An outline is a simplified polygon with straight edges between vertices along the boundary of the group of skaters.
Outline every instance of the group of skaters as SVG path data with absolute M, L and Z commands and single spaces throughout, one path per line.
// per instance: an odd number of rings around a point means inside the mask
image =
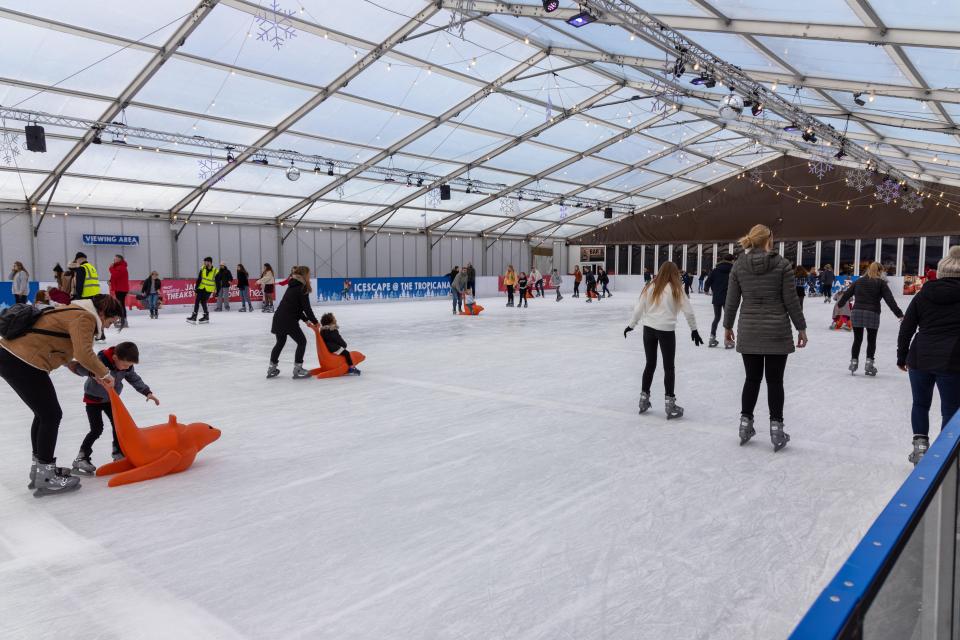
M 762 384 L 766 382 L 769 416 L 769 435 L 774 451 L 779 451 L 791 440 L 784 423 L 784 375 L 789 354 L 808 343 L 798 272 L 792 263 L 773 250 L 773 234 L 767 226 L 757 224 L 738 242 L 744 252 L 737 258 L 727 253 L 703 280 L 703 292 L 712 295 L 714 314 L 708 346 L 718 347 L 717 330 L 722 320 L 725 347 L 740 352 L 745 370 L 738 431 L 741 446 L 756 436 L 754 411 Z M 886 281 L 886 270 L 877 262 L 870 264 L 863 275 L 836 295 L 840 307 L 853 303 L 850 319 L 854 336 L 848 370 L 857 373 L 864 336 L 867 342 L 864 372 L 869 376 L 877 376 L 876 349 L 882 302 L 901 320 L 896 356 L 898 368 L 909 374 L 913 400 L 911 414 L 914 449 L 907 458 L 916 465 L 929 447 L 929 416 L 934 388 L 940 391 L 942 426 L 960 409 L 960 247 L 955 245 L 902 313 Z M 646 364 L 642 377 L 639 411 L 642 415 L 651 409 L 651 388 L 659 351 L 664 373 L 666 419 L 680 418 L 684 413 L 675 396 L 676 325 L 679 314 L 684 314 L 695 346 L 703 344 L 681 272 L 672 261 L 666 261 L 646 283 L 623 337 L 641 324 Z M 828 264 L 816 277 L 828 303 L 835 277 Z M 806 289 L 809 273 L 803 274 L 803 284 Z M 791 326 L 798 332 L 795 340 Z
M 216 268 L 212 258 L 208 256 L 204 260 L 196 279 L 194 289 L 196 294 L 192 314 L 187 318 L 187 322 L 208 323 L 209 319 L 208 301 L 215 295 L 217 304 L 214 312 L 230 311 L 231 289 L 234 277 L 227 265 L 222 260 Z M 274 313 L 275 288 L 277 283 L 273 268 L 269 263 L 264 263 L 260 276 L 254 283 L 260 286 L 263 293 L 262 313 Z M 240 299 L 240 312 L 254 312 L 250 291 L 250 274 L 242 263 L 237 265 L 236 281 Z M 293 274 L 293 269 L 287 280 L 280 282 L 281 286 L 288 283 Z M 197 315 L 202 309 L 202 317 Z

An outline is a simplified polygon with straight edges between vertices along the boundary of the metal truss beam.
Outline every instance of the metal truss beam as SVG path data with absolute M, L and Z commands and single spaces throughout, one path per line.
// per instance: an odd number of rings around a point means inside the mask
M 219 0 L 201 0 L 171 35 L 160 49 L 156 51 L 148 62 L 133 79 L 110 104 L 100 117 L 99 121 L 110 122 L 124 110 L 136 94 L 140 91 L 162 66 L 186 40 L 215 7 Z M 92 129 L 86 132 L 80 141 L 73 146 L 28 198 L 28 203 L 32 205 L 38 202 L 49 189 L 58 182 L 63 174 L 93 141 L 99 132 Z

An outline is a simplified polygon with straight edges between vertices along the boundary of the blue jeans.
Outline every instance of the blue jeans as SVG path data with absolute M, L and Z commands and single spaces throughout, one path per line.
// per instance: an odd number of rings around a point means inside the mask
M 451 290 L 452 298 L 453 312 L 456 313 L 462 309 L 462 301 L 461 294 L 455 290 Z
M 158 311 L 159 294 L 155 293 L 147 294 L 147 305 L 149 310 L 152 314 L 156 314 Z
M 249 288 L 244 287 L 239 289 L 239 293 L 241 298 L 241 310 L 248 306 L 251 311 L 252 309 L 252 303 L 250 299 L 249 292 Z
M 938 388 L 941 402 L 942 428 L 960 409 L 960 373 L 954 373 L 934 372 L 910 369 L 909 376 L 912 390 L 913 400 L 911 419 L 914 434 L 928 436 L 929 432 L 929 412 L 932 402 L 934 386 Z

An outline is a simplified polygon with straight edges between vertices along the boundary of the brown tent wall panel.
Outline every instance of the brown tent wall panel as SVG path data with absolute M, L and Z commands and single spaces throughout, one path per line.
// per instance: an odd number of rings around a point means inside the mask
M 846 167 L 837 166 L 821 180 L 811 173 L 805 159 L 783 156 L 759 166 L 769 184 L 762 188 L 750 180 L 746 170 L 741 178 L 732 177 L 597 230 L 571 239 L 569 244 L 672 244 L 733 241 L 740 237 L 754 224 L 761 223 L 770 227 L 777 238 L 788 240 L 829 240 L 833 239 L 901 237 L 960 234 L 960 206 L 953 204 L 947 209 L 946 201 L 960 202 L 960 188 L 926 183 L 933 198 L 925 198 L 923 207 L 911 213 L 901 208 L 899 201 L 886 205 L 873 197 L 874 187 L 867 187 L 861 194 L 845 184 Z M 797 203 L 795 196 L 798 189 L 813 199 Z M 847 200 L 864 206 L 845 208 Z M 936 200 L 943 191 L 944 203 L 937 207 Z M 823 207 L 819 201 L 842 203 Z M 791 185 L 792 199 L 784 190 Z

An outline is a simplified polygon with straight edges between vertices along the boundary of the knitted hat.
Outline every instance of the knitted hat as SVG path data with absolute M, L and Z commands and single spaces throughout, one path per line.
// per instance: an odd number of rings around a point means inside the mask
M 87 255 L 85 253 L 81 252 L 77 252 L 74 259 L 75 261 L 81 259 L 87 259 Z
M 938 279 L 945 278 L 960 278 L 960 245 L 956 245 L 950 248 L 948 255 L 941 260 L 938 265 L 937 276 Z

